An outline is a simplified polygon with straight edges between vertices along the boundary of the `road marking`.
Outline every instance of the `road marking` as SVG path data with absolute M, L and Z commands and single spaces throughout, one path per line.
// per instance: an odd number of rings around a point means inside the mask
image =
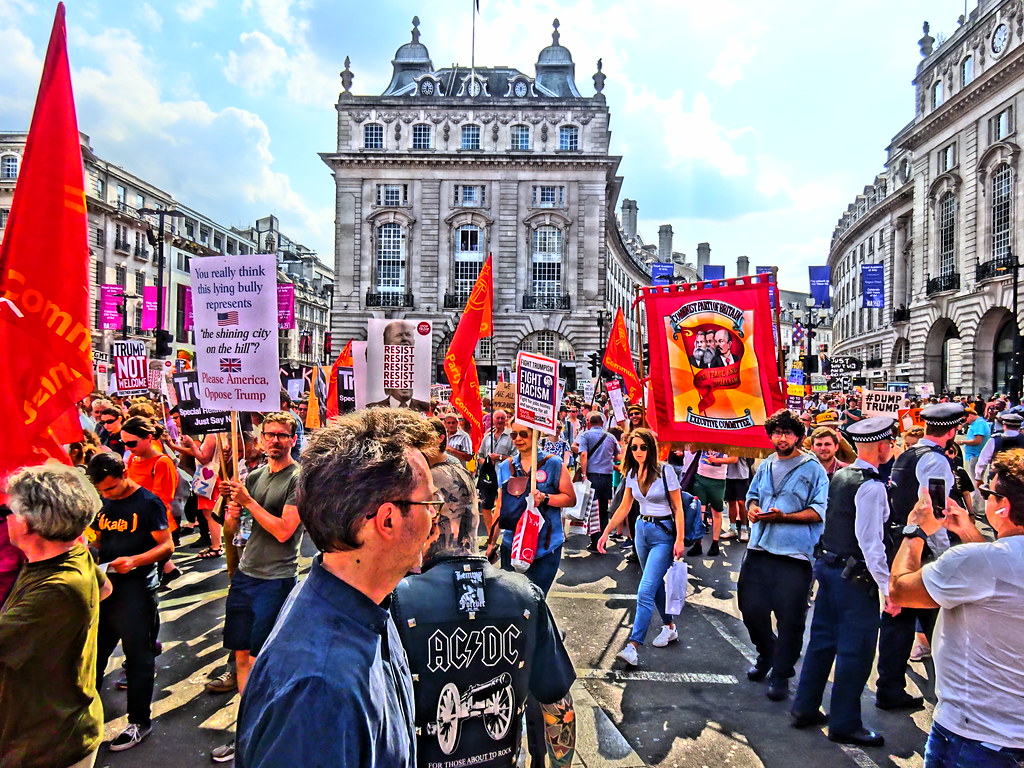
M 706 673 L 680 673 L 634 670 L 585 668 L 576 668 L 577 678 L 611 681 L 645 681 L 675 683 L 705 683 L 735 685 L 739 682 L 736 676 Z
M 754 649 L 748 644 L 744 642 L 728 629 L 720 619 L 710 610 L 703 606 L 695 605 L 691 603 L 700 615 L 731 645 L 744 656 L 749 663 L 754 664 L 757 659 L 757 655 Z
M 643 768 L 646 764 L 637 754 L 608 715 L 593 696 L 578 679 L 572 688 L 573 703 L 577 724 L 576 764 L 589 768 Z
M 573 599 L 604 600 L 637 600 L 637 593 L 599 593 L 577 592 L 553 591 L 546 594 L 548 599 L 554 598 Z

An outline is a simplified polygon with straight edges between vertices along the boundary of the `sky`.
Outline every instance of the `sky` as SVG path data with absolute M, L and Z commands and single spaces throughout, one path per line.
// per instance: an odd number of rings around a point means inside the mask
M 884 169 L 886 145 L 913 117 L 915 78 L 923 20 L 940 40 L 956 31 L 958 17 L 977 0 L 870 0 L 841 4 L 816 0 L 620 0 L 481 0 L 476 22 L 477 65 L 514 67 L 532 76 L 538 52 L 551 43 L 551 19 L 560 19 L 561 43 L 573 53 L 579 91 L 591 96 L 597 58 L 602 58 L 612 129 L 611 153 L 621 155 L 622 197 L 638 201 L 640 234 L 656 244 L 659 224 L 672 224 L 675 248 L 695 263 L 697 242 L 711 243 L 712 263 L 723 264 L 732 276 L 738 255 L 748 255 L 751 265 L 779 265 L 783 288 L 807 290 L 807 265 L 825 263 L 834 225 L 852 199 Z M 244 226 L 269 213 L 279 216 L 283 232 L 333 263 L 333 180 L 317 153 L 335 151 L 336 104 L 345 57 L 350 55 L 356 95 L 378 95 L 388 85 L 394 51 L 408 40 L 414 14 L 435 68 L 470 63 L 473 0 L 375 0 L 66 0 L 69 49 L 80 129 L 89 136 L 95 153 L 171 193 L 177 200 L 225 225 Z M 0 0 L 0 35 L 5 51 L 0 69 L 0 131 L 27 129 L 55 7 L 50 0 Z

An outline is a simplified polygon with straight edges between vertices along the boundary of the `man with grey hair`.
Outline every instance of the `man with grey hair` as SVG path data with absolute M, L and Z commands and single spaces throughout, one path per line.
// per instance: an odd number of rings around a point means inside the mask
M 96 656 L 99 601 L 110 594 L 110 584 L 95 565 L 80 537 L 102 505 L 97 494 L 78 470 L 55 463 L 18 470 L 7 481 L 8 506 L 3 507 L 13 544 L 25 554 L 27 562 L 0 612 L 0 761 L 5 765 L 86 768 L 93 765 L 103 734 L 103 709 L 96 687 Z
M 409 768 L 416 764 L 411 679 L 407 659 L 390 612 L 392 590 L 409 571 L 421 565 L 423 550 L 443 502 L 437 497 L 424 453 L 438 444 L 438 435 L 425 419 L 406 409 L 378 408 L 361 410 L 333 420 L 313 436 L 303 455 L 297 502 L 303 524 L 322 555 L 315 560 L 307 579 L 293 592 L 254 665 L 239 709 L 236 762 L 240 768 L 291 765 L 332 765 Z
M 598 532 L 591 535 L 591 543 L 587 548 L 589 552 L 598 553 L 597 542 L 603 530 L 607 527 L 609 515 L 608 506 L 613 494 L 612 479 L 614 465 L 620 454 L 619 445 L 614 436 L 604 430 L 604 417 L 597 410 L 588 417 L 589 429 L 580 436 L 573 449 L 579 451 L 581 472 L 591 482 L 599 508 L 600 528 Z

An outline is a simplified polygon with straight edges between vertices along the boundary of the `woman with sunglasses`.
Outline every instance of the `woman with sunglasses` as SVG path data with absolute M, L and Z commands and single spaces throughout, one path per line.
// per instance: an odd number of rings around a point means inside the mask
M 525 575 L 546 594 L 552 585 L 557 573 L 565 538 L 561 517 L 561 508 L 572 507 L 577 501 L 569 472 L 563 468 L 561 457 L 538 453 L 537 489 L 533 494 L 533 501 L 544 519 L 534 560 Z M 511 426 L 512 441 L 517 453 L 499 464 L 497 470 L 500 491 L 495 506 L 495 526 L 501 522 L 501 504 L 508 491 L 508 481 L 514 476 L 530 476 L 533 470 L 533 430 L 526 425 L 517 423 Z M 515 530 L 504 529 L 501 541 L 500 556 L 502 569 L 511 571 L 511 548 Z
M 124 457 L 126 449 L 120 438 L 124 417 L 120 409 L 111 406 L 102 410 L 98 416 L 98 423 L 97 434 L 103 447 L 112 452 Z
M 130 455 L 126 463 L 128 478 L 155 494 L 165 505 L 168 517 L 169 530 L 173 531 L 178 526 L 171 513 L 171 507 L 178 481 L 177 469 L 173 460 L 157 447 L 164 431 L 163 427 L 149 418 L 137 416 L 124 421 L 120 433 L 121 441 L 128 450 Z
M 654 647 L 663 647 L 678 639 L 673 617 L 666 614 L 664 578 L 674 559 L 681 558 L 686 550 L 684 539 L 685 523 L 679 484 L 675 472 L 666 470 L 658 461 L 657 443 L 653 432 L 645 427 L 631 430 L 624 467 L 625 487 L 623 498 L 597 544 L 598 550 L 604 554 L 609 536 L 625 519 L 634 501 L 639 502 L 640 510 L 636 526 L 635 548 L 643 571 L 638 591 L 636 611 L 632 631 L 626 644 L 616 656 L 632 667 L 638 664 L 637 649 L 643 644 L 655 608 L 662 615 L 663 627 L 653 642 Z

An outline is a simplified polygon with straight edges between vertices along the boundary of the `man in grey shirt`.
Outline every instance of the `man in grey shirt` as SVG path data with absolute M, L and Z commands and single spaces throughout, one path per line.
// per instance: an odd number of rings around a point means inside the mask
M 598 553 L 597 543 L 603 530 L 608 526 L 608 506 L 613 494 L 612 477 L 615 462 L 619 455 L 619 446 L 614 436 L 604 430 L 604 417 L 597 411 L 591 413 L 588 419 L 589 429 L 579 436 L 578 442 L 572 447 L 579 452 L 581 470 L 593 487 L 599 508 L 600 530 L 591 536 L 591 543 L 587 550 Z

